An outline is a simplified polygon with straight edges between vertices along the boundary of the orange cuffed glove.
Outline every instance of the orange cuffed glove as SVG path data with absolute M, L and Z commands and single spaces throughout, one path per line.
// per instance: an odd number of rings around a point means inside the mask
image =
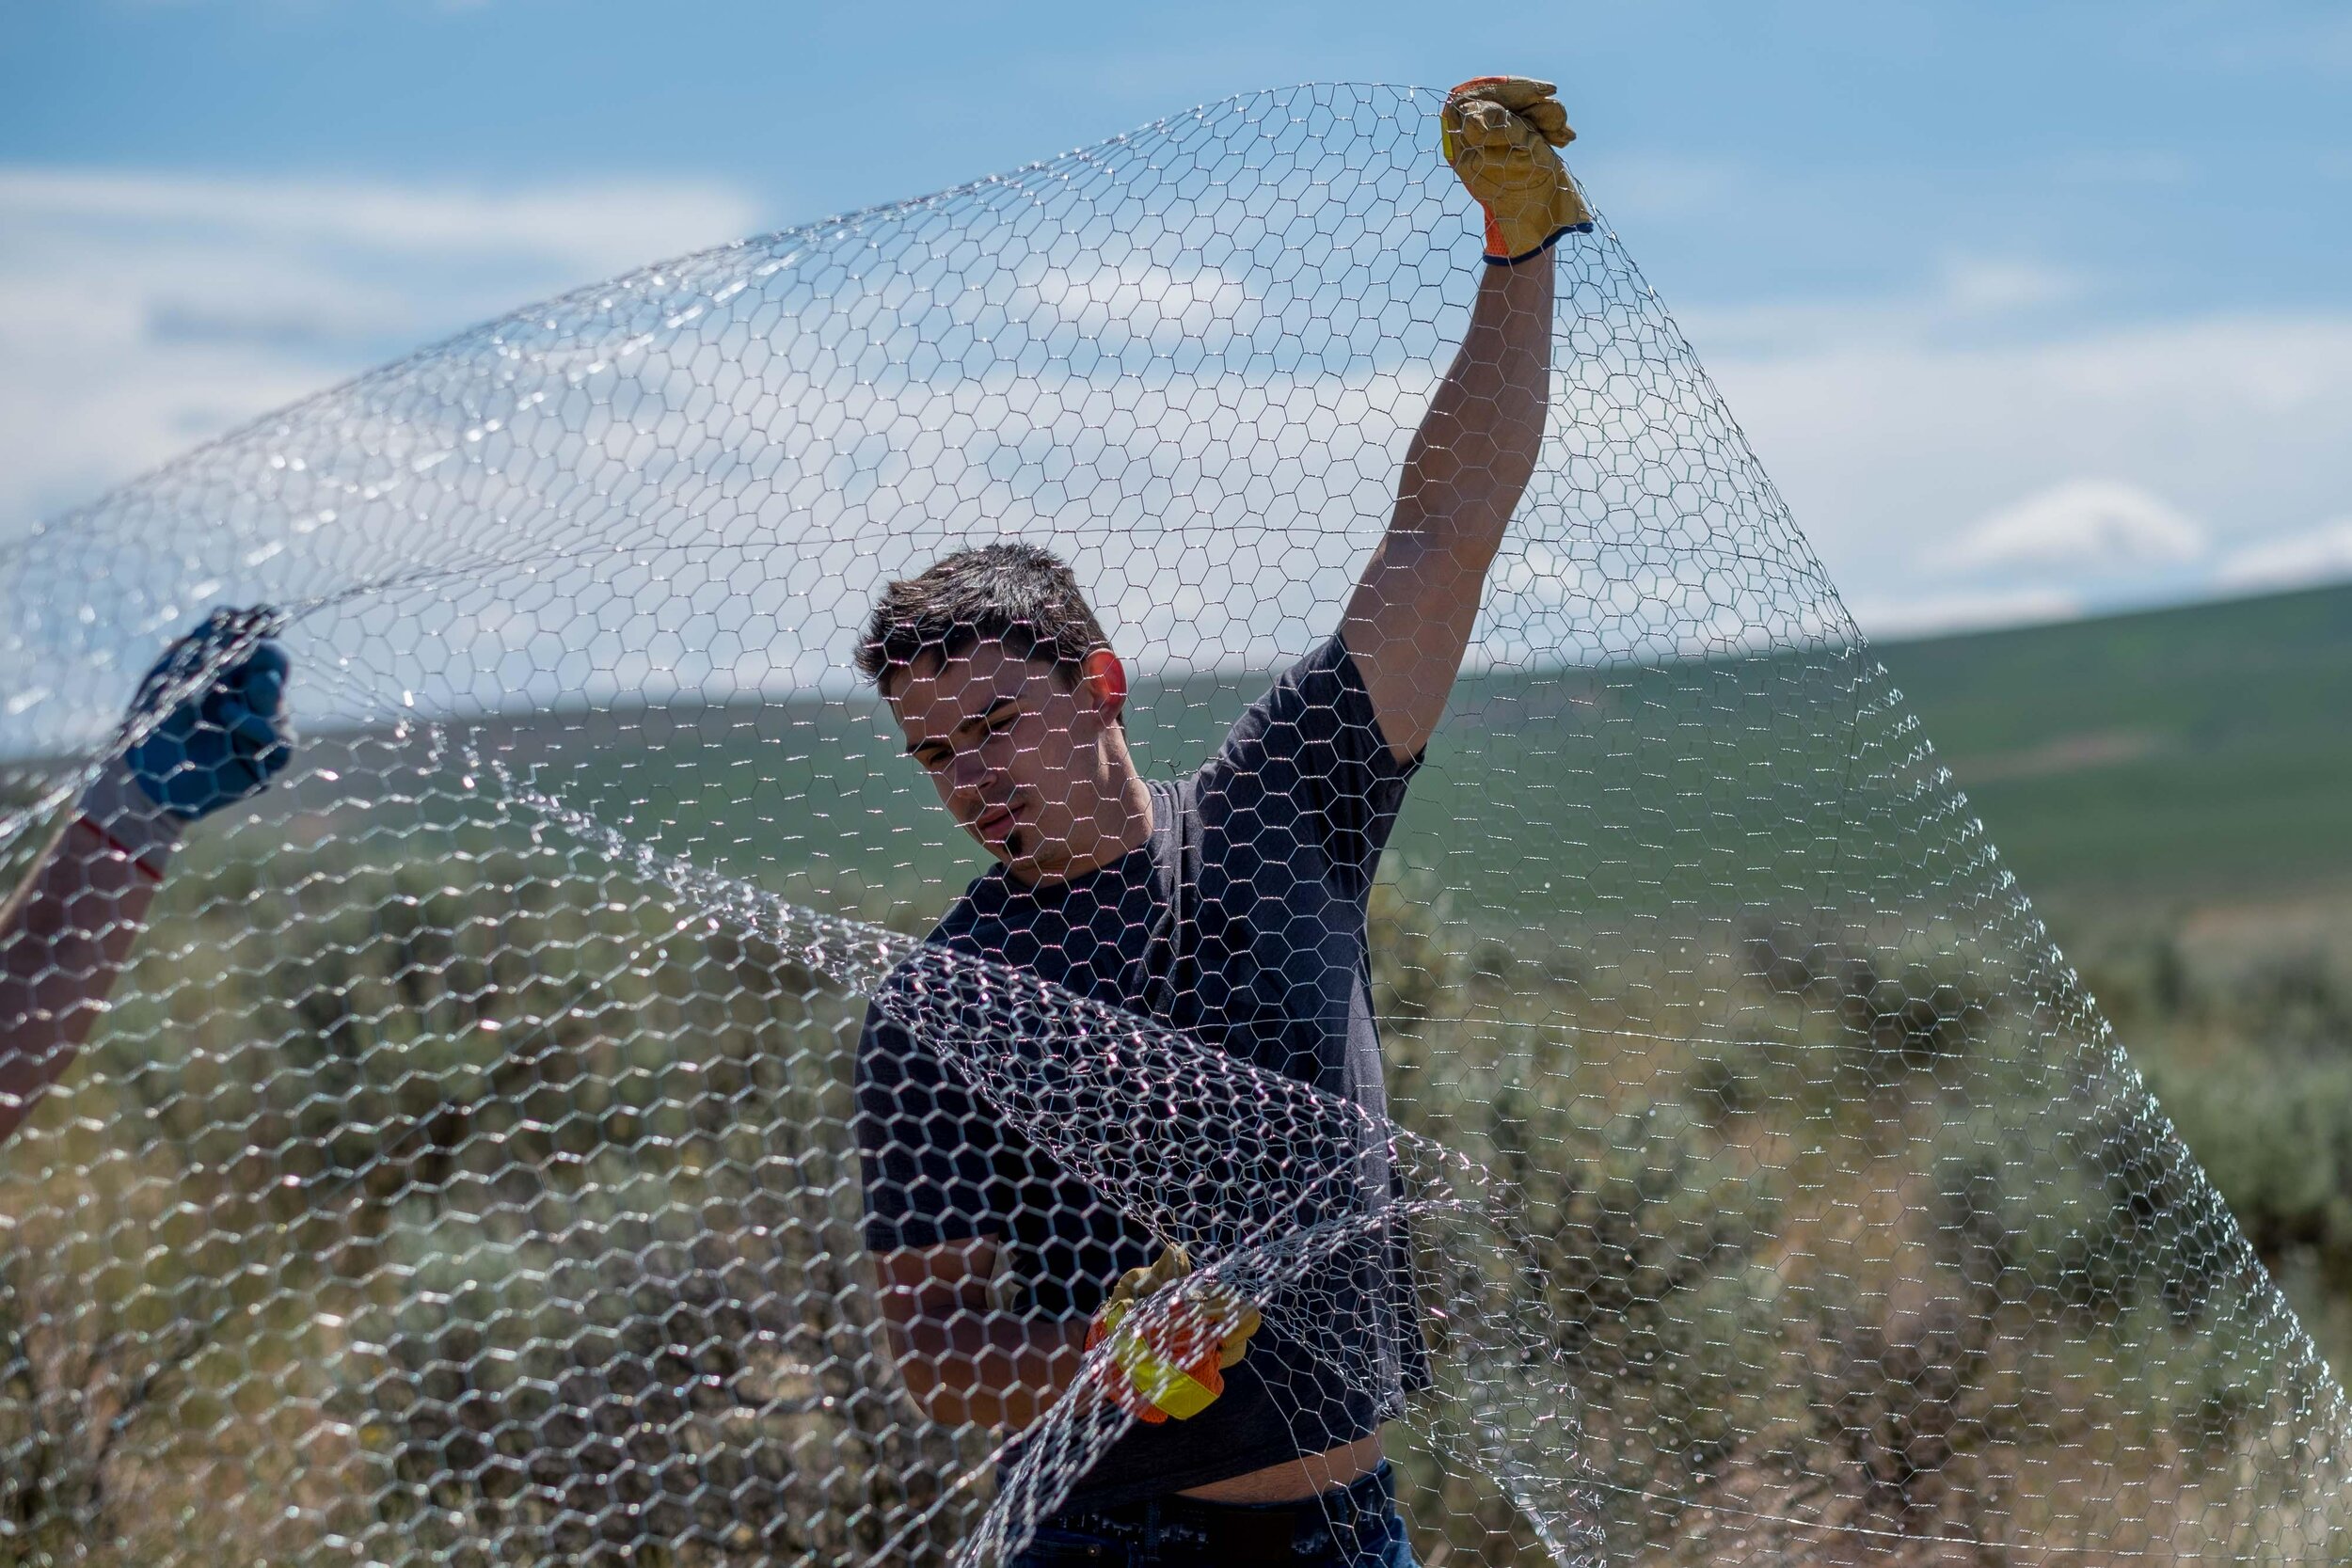
M 1110 1348 L 1104 1378 L 1106 1396 L 1136 1418 L 1150 1425 L 1191 1417 L 1207 1408 L 1223 1391 L 1222 1371 L 1240 1363 L 1262 1319 L 1258 1308 L 1225 1286 L 1181 1290 L 1163 1311 L 1137 1313 L 1146 1299 L 1184 1280 L 1192 1272 L 1189 1258 L 1181 1246 L 1169 1245 L 1149 1268 L 1131 1269 L 1121 1276 L 1089 1327 L 1086 1347 L 1089 1353 L 1107 1341 Z
M 1442 155 L 1485 211 L 1485 255 L 1489 263 L 1503 264 L 1531 259 L 1570 230 L 1590 226 L 1592 216 L 1555 150 L 1575 139 L 1552 84 L 1523 77 L 1495 76 L 1471 79 L 1452 89 L 1440 113 Z

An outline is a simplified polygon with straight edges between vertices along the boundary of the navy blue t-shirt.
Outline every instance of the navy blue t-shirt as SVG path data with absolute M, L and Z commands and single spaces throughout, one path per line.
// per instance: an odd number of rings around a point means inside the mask
M 1152 1017 L 1257 1064 L 1385 1114 L 1380 1055 L 1370 998 L 1366 901 L 1415 766 L 1395 761 L 1353 659 L 1336 637 L 1298 662 L 1238 720 L 1219 751 L 1189 780 L 1151 784 L 1154 825 L 1149 843 L 1110 864 L 1064 883 L 1025 888 L 997 865 L 976 879 L 931 933 L 930 942 L 1022 969 L 1091 999 Z M 987 1236 L 999 1241 L 1041 1314 L 1090 1314 L 1120 1272 L 1148 1262 L 1158 1249 L 1143 1232 L 975 1099 L 929 1047 L 878 1009 L 869 1007 L 856 1068 L 868 1248 L 880 1252 Z M 1135 1427 L 1073 1493 L 1073 1506 L 1102 1505 L 1207 1484 L 1368 1435 L 1384 1415 L 1380 1399 L 1269 1321 L 1210 1409 L 1187 1420 Z M 1334 1263 L 1328 1301 L 1359 1300 L 1348 1265 Z M 1417 1330 L 1396 1351 L 1417 1381 L 1422 1355 Z

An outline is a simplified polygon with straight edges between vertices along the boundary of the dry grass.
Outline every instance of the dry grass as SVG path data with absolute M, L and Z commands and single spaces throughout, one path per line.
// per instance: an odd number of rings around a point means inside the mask
M 971 1465 L 979 1435 L 920 1428 L 894 1386 L 859 1273 L 854 1159 L 838 1144 L 856 1009 L 783 958 L 667 910 L 612 875 L 453 832 L 462 863 L 273 860 L 270 876 L 226 867 L 155 933 L 113 1035 L 0 1166 L 0 1560 L 690 1564 L 847 1561 L 880 1545 L 932 1500 L 925 1479 Z M 2303 1485 L 2336 1460 L 2308 1451 L 2316 1388 L 2261 1320 L 2262 1289 L 2156 1125 L 2033 984 L 1942 931 L 1933 956 L 1760 926 L 1657 934 L 1636 951 L 1479 941 L 1382 894 L 1380 985 L 1400 1118 L 1471 1154 L 1517 1189 L 1547 1291 L 1542 1327 L 1570 1370 L 1612 1560 L 1938 1564 L 2190 1556 L 2286 1563 L 2343 1550 L 2344 1505 Z M 1534 1541 L 1493 1489 L 1408 1460 L 1408 1493 L 1429 1561 L 1537 1561 Z M 903 1560 L 937 1560 L 975 1497 L 900 1546 Z

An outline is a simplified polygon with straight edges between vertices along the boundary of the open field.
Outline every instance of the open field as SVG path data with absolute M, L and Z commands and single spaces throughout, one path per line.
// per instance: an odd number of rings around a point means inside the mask
M 2352 587 L 2342 587 L 1873 648 L 2059 945 L 2077 967 L 2333 1354 L 2352 1357 L 2352 1108 L 2322 1130 L 2352 1053 Z M 1728 908 L 1724 934 L 1841 886 L 1851 873 L 1806 837 L 1842 837 L 1879 856 L 1927 856 L 1922 845 L 1824 803 L 1881 741 L 1858 705 L 1883 693 L 1844 660 L 1785 657 L 1663 670 L 1490 673 L 1466 678 L 1393 842 L 1390 870 L 1418 897 L 1442 899 L 1447 919 L 1502 940 L 1584 943 L 1601 967 L 1677 911 Z M 868 694 L 838 702 L 623 708 L 483 725 L 469 739 L 482 759 L 547 788 L 644 843 L 737 873 L 804 901 L 920 931 L 981 863 L 972 845 L 951 832 Z M 1263 680 L 1239 673 L 1138 689 L 1131 729 L 1145 769 L 1162 776 L 1198 762 Z M 343 773 L 428 763 L 389 743 L 344 758 Z M 1758 817 L 1779 824 L 1768 834 L 1724 830 Z M 1779 780 L 1778 799 L 1754 794 L 1757 776 Z
M 2334 588 L 1873 648 L 2026 889 L 2046 914 L 2138 915 L 2331 897 L 2352 887 L 2352 588 Z M 484 751 L 540 765 L 548 785 L 636 834 L 769 880 L 822 866 L 826 875 L 925 885 L 941 900 L 980 863 L 968 844 L 942 838 L 929 786 L 907 763 L 869 696 L 832 703 L 691 705 L 548 717 L 485 728 Z M 1743 771 L 1774 748 L 1834 749 L 1842 686 L 1854 673 L 1806 661 L 1762 660 L 1716 672 L 1500 673 L 1466 678 L 1411 801 L 1398 847 L 1405 859 L 1449 860 L 1485 827 L 1470 807 L 1508 802 L 1511 823 L 1596 821 L 1591 803 L 1626 784 L 1660 755 L 1685 774 L 1650 780 L 1662 800 L 1690 799 L 1702 774 Z M 1245 673 L 1139 689 L 1131 731 L 1146 770 L 1161 776 L 1198 761 L 1263 680 Z M 1510 886 L 1512 854 L 1486 854 L 1476 879 L 1494 901 L 1537 919 L 1573 904 L 1565 890 Z M 1705 730 L 1707 740 L 1661 750 L 1645 738 L 1664 730 Z M 1779 710 L 1772 728 L 1754 724 L 1766 707 Z
M 1888 645 L 1878 650 L 2011 866 L 2333 1362 L 2352 1365 L 2352 587 L 2342 586 L 2052 626 Z
M 871 1549 L 928 1500 L 907 1473 L 975 1459 L 974 1437 L 913 1422 L 860 1286 L 853 1163 L 842 1140 L 854 1000 L 526 810 L 511 791 L 536 784 L 642 842 L 820 904 L 918 928 L 974 865 L 864 704 L 664 708 L 315 741 L 321 778 L 190 851 L 107 1037 L 1 1166 L 0 1443 L 25 1456 L 0 1489 L 0 1520 L 29 1562 L 103 1538 L 91 1560 L 163 1561 L 232 1545 L 252 1561 L 340 1560 L 338 1542 L 469 1562 L 723 1563 Z M 1398 1116 L 1520 1184 L 1554 1338 L 1605 1467 L 1605 1524 L 1617 1560 L 1661 1565 L 1751 1551 L 1901 1565 L 1984 1560 L 2057 1542 L 2079 1563 L 2142 1560 L 2190 1518 L 2250 1558 L 2281 1518 L 2325 1553 L 2352 1525 L 2295 1487 L 2294 1413 L 2312 1390 L 2249 1311 L 2250 1280 L 2201 1243 L 2204 1202 L 2046 970 L 1971 834 L 1915 791 L 1930 770 L 1864 661 L 1825 657 L 1468 680 L 1400 833 L 1375 922 Z M 2342 685 L 2345 601 L 2184 610 L 2155 637 L 2104 623 L 1883 651 L 1975 799 L 2031 893 L 2046 874 L 2058 934 L 2326 1344 L 2352 1327 L 2352 1074 L 2326 847 L 2293 856 L 2296 811 L 2328 821 L 2289 764 L 2338 743 L 2322 718 Z M 2271 800 L 2271 879 L 2217 855 L 2161 919 L 2139 879 L 2167 840 L 2167 759 L 2234 768 L 2239 800 Z M 2298 627 L 2309 724 L 2167 669 L 2208 639 L 2235 650 L 2268 624 Z M 1153 771 L 1196 756 L 1258 685 L 1238 677 L 1146 692 L 1137 735 Z M 2062 831 L 2068 786 L 2119 768 L 2140 781 L 2103 862 Z M 1524 1560 L 1492 1496 L 1419 1497 L 1469 1560 Z M 2172 730 L 2156 697 L 2175 685 L 2207 696 Z M 906 1555 L 936 1561 L 955 1508 Z
M 2028 892 L 2048 910 L 2175 910 L 2196 904 L 2270 903 L 2303 894 L 2352 891 L 2352 587 L 2336 587 L 2057 625 L 1885 645 L 1877 650 Z
M 930 1497 L 914 1471 L 976 1462 L 975 1434 L 924 1427 L 898 1393 L 865 1290 L 844 1119 L 853 1005 L 793 959 L 600 863 L 483 824 L 230 863 L 183 883 L 105 1042 L 0 1166 L 2 1444 L 15 1456 L 0 1512 L 35 1562 L 83 1538 L 100 1561 L 186 1561 L 229 1541 L 250 1561 L 326 1562 L 436 1552 L 460 1563 L 835 1561 L 892 1539 Z M 1399 1116 L 1515 1184 L 1544 1296 L 1532 1306 L 1587 1431 L 1613 1560 L 1664 1566 L 1736 1547 L 1920 1568 L 2056 1544 L 2082 1563 L 2141 1561 L 2185 1519 L 2249 1553 L 2280 1528 L 2339 1544 L 2352 1523 L 2296 1484 L 2296 1420 L 2315 1391 L 2269 1334 L 2233 1259 L 2197 1244 L 2205 1203 L 2097 1053 L 2037 1000 L 2029 961 L 1942 930 L 1929 958 L 1762 926 L 1727 955 L 1653 925 L 1637 946 L 1486 939 L 1382 889 L 1380 988 Z M 1537 1562 L 1492 1496 L 1454 1488 L 1416 1495 L 1416 1517 L 1476 1562 Z M 906 1561 L 937 1562 L 963 1508 L 905 1543 Z

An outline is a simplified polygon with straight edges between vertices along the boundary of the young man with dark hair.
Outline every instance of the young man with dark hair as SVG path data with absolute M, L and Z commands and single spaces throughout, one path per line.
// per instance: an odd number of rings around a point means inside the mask
M 1548 84 L 1487 77 L 1455 89 L 1443 111 L 1443 153 L 1486 213 L 1486 260 L 1467 334 L 1407 452 L 1391 523 L 1346 604 L 1339 632 L 1282 675 L 1190 780 L 1150 784 L 1137 771 L 1123 731 L 1126 672 L 1069 569 L 1041 548 L 1010 543 L 956 553 L 881 595 L 858 657 L 950 814 L 997 862 L 957 900 L 930 939 L 1168 1023 L 1245 1060 L 1379 1110 L 1386 1104 L 1370 997 L 1366 904 L 1378 860 L 1459 669 L 1494 556 L 1536 462 L 1546 417 L 1553 308 L 1553 242 L 1590 222 L 1554 150 L 1570 134 Z M 1343 1386 L 1300 1346 L 1227 1293 L 1204 1292 L 1184 1346 L 1121 1330 L 1138 1299 L 1180 1284 L 1187 1270 L 978 1101 L 919 1037 L 870 1009 L 857 1064 L 869 1246 L 906 1384 L 935 1419 L 1025 1426 L 1072 1383 L 1089 1339 L 1113 1338 L 1111 1395 L 1139 1419 L 1040 1529 L 1023 1562 L 1409 1564 L 1381 1451 L 1376 1391 Z M 1020 1310 L 998 1307 L 992 1285 L 1008 1264 L 1027 1293 Z

